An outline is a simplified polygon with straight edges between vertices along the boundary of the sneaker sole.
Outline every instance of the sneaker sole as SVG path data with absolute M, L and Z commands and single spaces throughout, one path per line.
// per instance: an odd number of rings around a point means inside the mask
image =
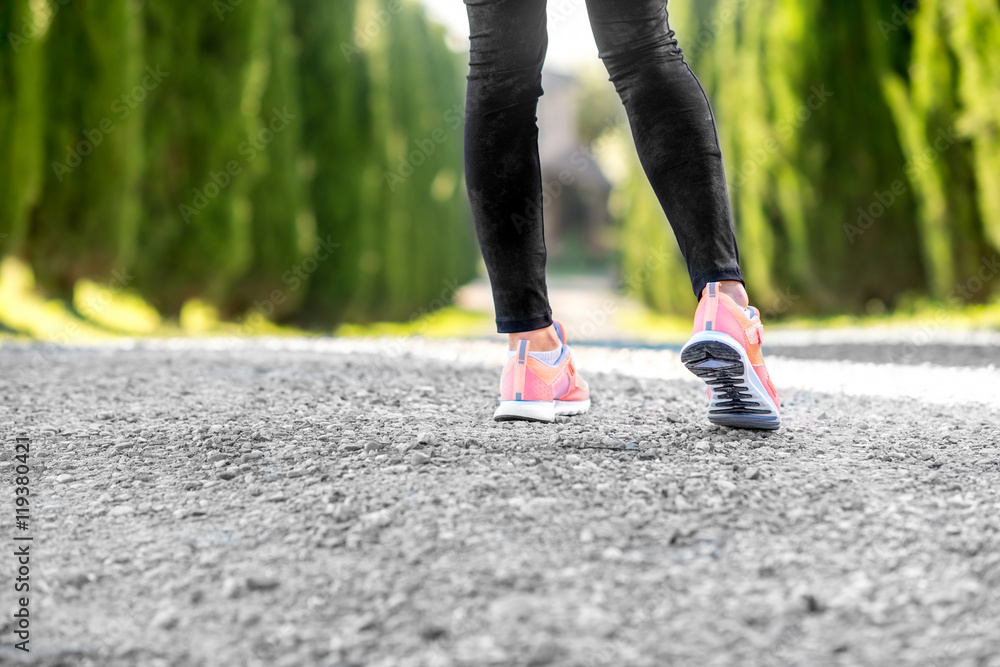
M 557 416 L 569 416 L 582 414 L 588 411 L 591 404 L 590 399 L 579 401 L 501 401 L 494 414 L 494 421 L 531 421 L 552 423 Z
M 781 426 L 780 412 L 753 369 L 746 352 L 738 342 L 726 333 L 706 331 L 695 334 L 681 350 L 681 361 L 694 374 L 708 384 L 711 394 L 708 410 L 708 418 L 711 423 L 733 428 L 776 430 Z

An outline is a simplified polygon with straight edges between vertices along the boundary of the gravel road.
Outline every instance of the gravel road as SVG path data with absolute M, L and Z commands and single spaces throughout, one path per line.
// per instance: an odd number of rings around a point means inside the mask
M 783 395 L 785 426 L 772 434 L 708 426 L 703 413 L 704 389 L 682 374 L 674 351 L 580 348 L 580 363 L 595 392 L 593 412 L 549 425 L 491 421 L 502 349 L 485 343 L 322 340 L 154 342 L 76 349 L 11 345 L 0 347 L 0 472 L 5 546 L 13 544 L 13 437 L 22 432 L 31 438 L 31 654 L 12 650 L 13 547 L 0 556 L 0 663 L 81 666 L 235 665 L 322 666 L 637 665 L 1000 665 L 1000 459 L 998 373 L 992 368 L 862 364 L 774 358 L 772 372 Z

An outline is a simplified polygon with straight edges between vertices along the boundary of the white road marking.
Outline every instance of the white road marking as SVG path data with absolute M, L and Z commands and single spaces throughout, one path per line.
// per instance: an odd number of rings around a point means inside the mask
M 772 356 L 767 359 L 769 372 L 779 391 L 796 389 L 831 394 L 893 398 L 910 398 L 934 404 L 979 404 L 1000 409 L 1000 370 L 988 368 L 862 363 L 835 361 L 815 361 Z M 76 349 L 148 349 L 262 352 L 281 351 L 364 355 L 376 363 L 392 364 L 395 359 L 409 357 L 499 370 L 505 360 L 505 350 L 500 342 L 472 340 L 452 340 L 409 338 L 209 338 L 177 339 L 126 339 L 80 346 Z M 633 377 L 681 380 L 702 385 L 681 363 L 679 353 L 669 350 L 580 346 L 573 349 L 575 359 L 584 377 L 600 373 L 618 373 Z M 23 344 L 9 343 L 3 347 L 15 348 Z

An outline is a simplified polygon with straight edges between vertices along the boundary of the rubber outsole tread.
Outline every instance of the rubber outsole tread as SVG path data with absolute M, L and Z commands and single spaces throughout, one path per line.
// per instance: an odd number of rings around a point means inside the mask
M 713 397 L 717 399 L 708 412 L 709 422 L 728 427 L 773 430 L 780 427 L 780 418 L 770 408 L 756 400 L 745 380 L 746 374 L 754 371 L 745 368 L 740 353 L 727 344 L 716 341 L 700 341 L 687 346 L 683 351 L 681 361 L 692 373 L 704 381 L 712 390 Z
M 494 417 L 494 421 L 524 421 L 542 423 L 553 423 L 548 420 L 525 417 L 513 415 L 502 415 Z

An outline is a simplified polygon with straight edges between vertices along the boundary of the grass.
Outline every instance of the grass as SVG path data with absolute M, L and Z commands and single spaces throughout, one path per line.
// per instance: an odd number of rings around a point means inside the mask
M 48 298 L 37 289 L 30 267 L 14 257 L 0 261 L 0 340 L 37 340 L 66 344 L 79 344 L 123 337 L 311 336 L 325 333 L 274 324 L 253 311 L 237 322 L 221 320 L 212 305 L 196 300 L 188 301 L 177 319 L 165 319 L 138 295 L 85 280 L 76 283 L 72 303 Z M 765 323 L 774 329 L 909 328 L 980 329 L 1000 330 L 1000 300 L 978 305 L 950 306 L 926 300 L 911 300 L 893 312 L 860 316 L 790 317 Z M 492 313 L 475 312 L 449 306 L 408 322 L 386 322 L 366 324 L 342 324 L 329 334 L 346 337 L 382 337 L 477 338 L 492 330 Z M 618 312 L 618 327 L 649 343 L 677 343 L 686 339 L 690 331 L 690 317 L 663 315 L 637 305 Z
M 244 322 L 228 322 L 221 320 L 213 307 L 197 300 L 186 302 L 177 320 L 165 319 L 138 295 L 83 280 L 76 282 L 71 303 L 46 297 L 36 286 L 30 267 L 18 259 L 8 258 L 0 263 L 0 339 L 37 340 L 71 345 L 124 337 L 229 336 L 247 337 L 263 335 L 278 336 L 309 335 L 309 332 L 276 325 L 261 317 L 249 316 Z
M 355 337 L 407 336 L 421 336 L 431 338 L 467 338 L 480 336 L 484 330 L 490 330 L 493 325 L 493 317 L 489 314 L 470 311 L 453 306 L 449 306 L 411 321 L 399 323 L 347 324 L 340 325 L 333 333 L 338 336 Z
M 46 297 L 37 287 L 30 267 L 16 258 L 8 258 L 0 262 L 0 340 L 37 340 L 71 345 L 126 337 L 203 337 L 310 336 L 324 333 L 275 324 L 253 311 L 237 322 L 221 320 L 214 306 L 198 300 L 187 301 L 176 320 L 164 318 L 138 295 L 84 280 L 75 283 L 72 303 Z M 478 335 L 493 321 L 490 316 L 450 306 L 407 323 L 344 324 L 333 331 L 334 335 L 355 337 L 384 336 L 469 337 Z

